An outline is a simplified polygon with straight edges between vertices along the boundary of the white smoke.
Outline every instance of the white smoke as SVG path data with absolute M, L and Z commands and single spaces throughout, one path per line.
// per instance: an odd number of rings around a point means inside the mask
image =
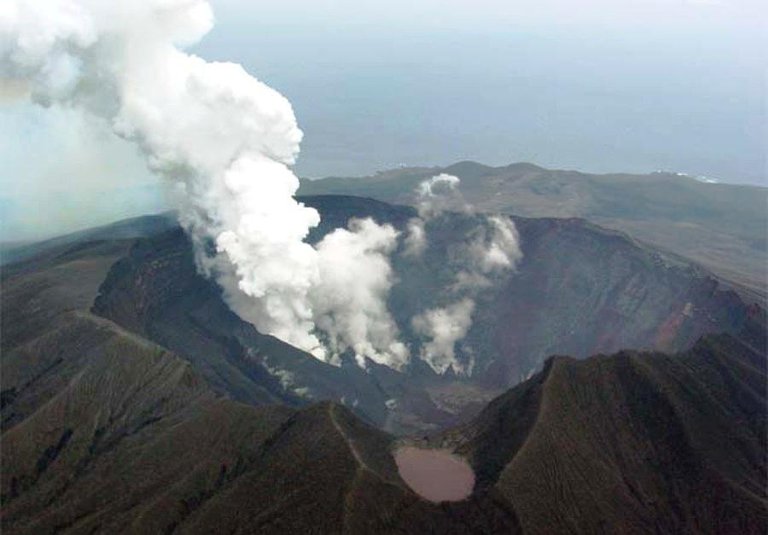
M 3 86 L 13 87 L 3 95 L 29 93 L 36 103 L 72 107 L 105 119 L 117 134 L 140 145 L 153 171 L 173 182 L 180 202 L 180 221 L 193 239 L 200 268 L 218 281 L 231 308 L 262 331 L 275 335 L 326 360 L 335 360 L 337 352 L 351 348 L 362 363 L 365 357 L 397 367 L 407 360 L 407 352 L 397 342 L 398 333 L 386 309 L 386 296 L 392 281 L 387 257 L 397 233 L 370 221 L 335 231 L 315 248 L 303 241 L 320 220 L 317 211 L 294 200 L 299 181 L 288 166 L 294 163 L 302 136 L 288 100 L 232 63 L 207 62 L 178 48 L 197 42 L 213 25 L 212 9 L 205 0 L 152 0 L 130 1 L 84 0 L 5 0 L 0 6 L 0 74 Z M 329 275 L 339 261 L 352 277 L 345 279 Z
M 357 357 L 360 365 L 364 365 L 363 356 L 398 369 L 406 363 L 409 355 L 405 346 L 397 341 L 398 330 L 386 307 L 386 299 L 394 281 L 388 255 L 396 247 L 398 234 L 390 225 L 381 226 L 369 219 L 351 221 L 349 230 L 340 229 L 326 236 L 317 246 L 320 259 L 320 283 L 311 290 L 310 297 L 315 311 L 317 325 L 328 335 L 330 349 L 336 354 L 351 348 Z
M 455 347 L 457 342 L 465 337 L 472 324 L 472 314 L 476 305 L 471 298 L 465 298 L 455 303 L 443 308 L 430 309 L 412 319 L 412 325 L 415 332 L 429 338 L 428 342 L 423 345 L 421 358 L 426 361 L 435 372 L 443 374 L 451 367 L 457 374 L 464 373 L 464 368 L 457 360 L 455 354 Z
M 405 247 L 403 253 L 406 256 L 413 257 L 417 257 L 423 254 L 427 246 L 425 223 L 423 219 L 419 218 L 413 218 L 408 221 L 407 233 L 404 239 L 404 243 Z
M 515 226 L 511 219 L 497 215 L 486 216 L 490 229 L 482 229 L 468 247 L 468 256 L 474 265 L 474 273 L 479 272 L 485 274 L 513 269 L 522 257 L 522 253 L 519 247 L 519 236 Z
M 24 80 L 14 79 L 3 79 L 0 85 L 0 103 L 13 102 L 29 97 L 29 86 Z
M 443 173 L 421 182 L 417 187 L 416 192 L 417 208 L 419 215 L 422 219 L 430 219 L 435 217 L 447 210 L 462 211 L 468 210 L 469 208 L 458 189 L 460 181 L 459 177 Z
M 514 270 L 522 257 L 517 230 L 512 219 L 498 215 L 485 216 L 485 225 L 478 227 L 463 246 L 457 248 L 455 262 L 461 266 L 452 285 L 448 288 L 452 294 L 460 296 L 459 300 L 443 307 L 429 309 L 414 317 L 411 322 L 414 331 L 427 339 L 421 349 L 421 357 L 436 372 L 442 374 L 450 368 L 457 374 L 470 374 L 473 362 L 462 364 L 456 357 L 456 344 L 467 335 L 471 327 L 476 297 L 481 290 L 493 286 L 489 277 Z M 420 183 L 416 190 L 417 208 L 420 216 L 409 221 L 403 254 L 412 257 L 422 255 L 427 245 L 427 224 L 448 209 L 458 209 L 466 213 L 472 212 L 471 206 L 465 201 L 458 188 L 461 179 L 452 175 L 440 174 Z
M 452 175 L 443 173 L 420 182 L 415 191 L 416 204 L 419 216 L 409 220 L 404 241 L 405 246 L 403 254 L 412 257 L 418 257 L 423 253 L 427 245 L 425 226 L 426 222 L 438 216 L 446 210 L 463 211 L 468 211 L 469 207 L 457 189 L 461 179 Z

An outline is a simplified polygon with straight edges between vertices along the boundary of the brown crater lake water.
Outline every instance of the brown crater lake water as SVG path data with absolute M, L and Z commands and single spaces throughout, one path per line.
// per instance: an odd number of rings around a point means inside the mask
M 471 494 L 475 481 L 475 476 L 473 470 L 465 460 L 445 450 L 427 449 L 406 446 L 395 451 L 394 457 L 400 475 L 412 490 L 427 500 L 434 502 L 463 500 Z

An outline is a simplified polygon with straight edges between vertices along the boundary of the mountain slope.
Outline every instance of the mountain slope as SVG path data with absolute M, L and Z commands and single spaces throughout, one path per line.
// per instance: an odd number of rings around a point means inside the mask
M 199 289 L 206 307 L 221 307 L 194 276 L 174 269 L 176 279 L 160 276 L 158 269 L 185 247 L 150 249 L 148 243 L 186 243 L 173 231 L 145 240 L 87 242 L 10 268 L 2 278 L 2 413 L 0 502 L 4 534 L 121 532 L 406 533 L 557 533 L 618 531 L 646 533 L 670 532 L 763 533 L 766 527 L 766 409 L 765 314 L 758 306 L 746 307 L 739 334 L 707 335 L 689 351 L 676 355 L 628 352 L 579 360 L 560 356 L 548 361 L 543 371 L 493 401 L 475 420 L 429 439 L 430 444 L 449 446 L 468 458 L 477 473 L 477 486 L 468 501 L 434 505 L 415 495 L 399 477 L 391 453 L 399 441 L 368 424 L 339 403 L 302 400 L 299 407 L 244 404 L 225 397 L 207 382 L 214 377 L 201 361 L 149 340 L 174 292 L 173 280 L 186 278 L 184 290 Z M 156 300 L 117 298 L 132 289 L 113 279 L 113 292 L 105 292 L 104 278 L 138 268 L 148 276 L 133 296 Z M 214 330 L 236 325 L 224 346 L 261 334 L 242 331 L 233 318 L 212 313 L 202 319 Z M 120 311 L 130 330 L 89 311 L 98 293 L 113 296 L 109 310 Z M 388 388 L 426 388 L 423 376 L 392 378 L 379 371 L 377 381 Z M 256 347 L 270 355 L 286 349 L 267 336 Z M 330 389 L 355 382 L 350 374 L 326 379 Z M 279 397 L 288 395 L 264 383 L 253 392 Z M 294 357 L 308 367 L 315 361 L 297 351 Z
M 709 336 L 682 355 L 623 353 L 578 361 L 564 356 L 550 359 L 542 372 L 494 401 L 473 422 L 432 438 L 432 444 L 452 447 L 469 459 L 479 478 L 472 498 L 453 504 L 432 505 L 411 492 L 398 476 L 391 454 L 394 438 L 367 425 L 341 405 L 325 402 L 299 410 L 271 405 L 255 407 L 216 397 L 186 361 L 104 319 L 82 312 L 61 312 L 76 318 L 22 345 L 29 356 L 58 351 L 61 363 L 42 375 L 61 379 L 40 403 L 21 412 L 14 407 L 27 396 L 25 384 L 5 406 L 17 418 L 4 426 L 2 436 L 2 528 L 5 533 L 179 532 L 344 533 L 487 533 L 660 532 L 763 533 L 766 527 L 765 460 L 765 313 L 755 308 L 742 336 Z M 78 340 L 78 344 L 64 343 L 62 335 Z
M 624 348 L 678 350 L 688 347 L 704 332 L 736 332 L 744 321 L 746 305 L 729 287 L 702 270 L 638 244 L 620 233 L 607 231 L 578 219 L 515 219 L 519 232 L 523 258 L 515 272 L 492 278 L 490 286 L 478 292 L 473 325 L 457 350 L 461 362 L 473 368 L 473 378 L 489 387 L 504 388 L 516 383 L 540 366 L 546 356 L 559 353 L 582 357 L 599 352 L 612 352 Z M 179 230 L 143 240 L 109 273 L 94 311 L 191 359 L 214 367 L 212 381 L 248 402 L 248 374 L 268 375 L 268 368 L 292 372 L 296 388 L 315 390 L 318 398 L 327 397 L 329 389 L 304 381 L 339 374 L 336 368 L 301 362 L 294 349 L 257 333 L 227 310 L 214 285 L 197 276 L 188 242 Z M 411 318 L 431 308 L 450 305 L 457 298 L 451 289 L 457 273 L 464 268 L 457 248 L 485 224 L 483 216 L 448 213 L 429 221 L 426 226 L 427 249 L 421 258 L 405 255 L 402 246 L 391 258 L 398 281 L 391 293 L 389 306 L 407 344 L 416 356 L 423 342 L 411 326 Z M 349 217 L 370 217 L 404 230 L 413 210 L 359 198 L 329 196 L 301 198 L 320 210 L 324 223 L 311 237 L 316 240 L 332 228 L 345 225 Z M 385 416 L 380 406 L 388 398 L 365 400 L 357 393 L 369 379 L 355 376 L 354 365 L 343 374 L 356 384 L 336 393 L 337 398 L 360 399 L 361 409 L 375 421 Z M 274 380 L 275 388 L 259 395 L 261 400 L 279 400 L 291 395 Z M 435 375 L 417 358 L 410 374 L 425 377 Z M 223 355 L 216 363 L 209 362 L 212 354 Z M 290 365 L 279 355 L 294 355 Z M 273 349 L 267 352 L 258 350 L 267 344 Z M 306 372 L 298 374 L 297 366 L 306 367 Z
M 433 440 L 454 446 L 471 460 L 477 471 L 479 488 L 492 488 L 512 502 L 525 533 L 661 532 L 666 533 L 763 533 L 768 523 L 766 488 L 766 372 L 765 315 L 761 309 L 753 309 L 750 329 L 737 338 L 727 335 L 706 336 L 690 350 L 680 355 L 644 354 L 626 352 L 579 361 L 562 356 L 549 360 L 543 372 L 492 402 L 472 423 Z
M 279 405 L 247 405 L 218 396 L 189 362 L 140 335 L 88 311 L 109 268 L 131 242 L 77 244 L 70 250 L 19 266 L 4 274 L 2 308 L 3 329 L 2 354 L 1 516 L 3 533 L 183 532 L 208 533 L 230 527 L 233 531 L 305 533 L 309 531 L 361 533 L 389 529 L 399 532 L 420 533 L 435 527 L 445 532 L 468 533 L 468 527 L 451 521 L 450 511 L 421 501 L 401 482 L 390 454 L 391 437 L 358 420 L 345 407 L 327 402 L 299 410 Z M 514 522 L 504 512 L 478 515 L 476 527 L 497 521 L 514 528 Z
M 47 255 L 51 256 L 71 248 L 72 244 L 108 240 L 126 240 L 153 235 L 168 229 L 175 228 L 177 224 L 175 215 L 171 213 L 142 216 L 121 221 L 37 242 L 25 243 L 17 245 L 0 243 L 0 265 L 6 265 L 34 258 L 39 261 L 41 256 Z
M 717 273 L 747 286 L 764 296 L 766 291 L 766 265 L 768 261 L 768 241 L 765 230 L 768 225 L 768 189 L 763 187 L 703 183 L 691 177 L 665 173 L 646 175 L 613 174 L 599 175 L 560 170 L 549 170 L 530 164 L 519 163 L 503 167 L 489 167 L 473 162 L 461 162 L 445 168 L 406 168 L 383 172 L 371 177 L 351 178 L 329 178 L 302 182 L 300 193 L 305 195 L 338 194 L 366 196 L 393 203 L 412 204 L 415 187 L 422 180 L 440 173 L 452 174 L 461 178 L 460 190 L 469 202 L 482 211 L 499 211 L 527 217 L 582 217 L 600 225 L 625 232 L 660 249 L 684 255 Z
M 488 224 L 482 215 L 446 213 L 426 223 L 427 248 L 419 259 L 404 254 L 403 243 L 391 258 L 398 281 L 390 293 L 389 308 L 415 358 L 403 373 L 372 363 L 363 371 L 347 354 L 341 367 L 330 366 L 271 336 L 264 335 L 229 311 L 216 285 L 197 274 L 190 244 L 182 230 L 160 224 L 150 235 L 127 240 L 64 240 L 30 259 L 3 267 L 3 349 L 12 349 L 71 316 L 56 316 L 62 310 L 90 311 L 188 361 L 214 391 L 248 404 L 283 403 L 297 408 L 325 398 L 343 403 L 369 422 L 400 434 L 442 428 L 468 419 L 495 395 L 534 373 L 551 353 L 580 357 L 627 348 L 675 351 L 687 348 L 707 332 L 738 332 L 747 316 L 747 304 L 723 282 L 704 271 L 640 245 L 620 233 L 607 231 L 579 219 L 514 219 L 520 233 L 523 258 L 516 272 L 490 278 L 491 285 L 478 291 L 472 327 L 456 349 L 457 360 L 473 370 L 471 375 L 437 374 L 418 356 L 426 340 L 413 330 L 411 319 L 428 309 L 450 305 L 457 297 L 451 289 L 463 264 L 456 248 Z M 315 241 L 332 228 L 345 225 L 350 217 L 372 217 L 403 230 L 414 210 L 367 199 L 338 196 L 320 196 L 301 199 L 321 211 L 324 223 L 310 237 Z M 47 368 L 58 366 L 55 352 L 5 352 L 3 399 L 17 395 L 6 383 L 22 366 L 41 376 L 32 383 L 44 386 Z M 117 224 L 117 236 L 126 235 Z M 63 344 L 78 344 L 67 337 Z
M 8 401 L 7 408 L 18 417 L 2 433 L 2 527 L 4 533 L 180 532 L 185 533 L 237 532 L 298 533 L 359 533 L 382 532 L 420 533 L 435 528 L 443 532 L 468 533 L 471 529 L 450 519 L 452 508 L 438 508 L 419 499 L 400 480 L 390 454 L 391 437 L 359 421 L 342 406 L 326 402 L 298 411 L 275 405 L 255 407 L 216 397 L 185 361 L 103 319 L 83 313 L 65 326 L 66 336 L 79 340 L 71 352 L 59 350 L 59 359 L 76 371 L 42 402 L 21 416 L 15 407 L 27 390 L 19 387 L 20 397 Z M 31 354 L 53 351 L 65 342 L 57 331 L 24 347 Z M 515 523 L 502 512 L 478 515 L 472 529 L 495 521 L 512 530 Z M 85 346 L 85 355 L 77 354 Z

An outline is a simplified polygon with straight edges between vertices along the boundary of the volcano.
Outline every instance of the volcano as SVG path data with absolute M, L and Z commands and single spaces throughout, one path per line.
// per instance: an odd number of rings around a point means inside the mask
M 335 367 L 258 330 L 228 309 L 216 284 L 198 274 L 190 241 L 167 215 L 126 222 L 33 246 L 2 270 L 2 469 L 3 529 L 9 533 L 82 532 L 333 532 L 558 533 L 603 531 L 664 532 L 763 533 L 765 526 L 765 312 L 750 291 L 690 263 L 580 219 L 514 218 L 524 255 L 516 270 L 496 277 L 477 296 L 477 313 L 456 358 L 474 361 L 470 374 L 437 373 L 417 356 L 401 371 L 370 362 L 362 369 L 350 353 Z M 484 222 L 482 215 L 447 212 L 427 223 L 429 245 L 421 259 L 393 252 L 392 262 L 398 279 L 388 305 L 414 356 L 424 342 L 409 324 L 414 311 L 446 302 L 453 245 Z M 393 452 L 406 447 L 449 450 L 466 459 L 476 479 L 470 496 L 462 501 L 433 504 L 412 490 L 399 474 Z M 404 229 L 415 210 L 364 198 L 320 195 L 301 199 L 321 212 L 323 223 L 310 238 L 315 241 L 352 217 L 367 217 Z

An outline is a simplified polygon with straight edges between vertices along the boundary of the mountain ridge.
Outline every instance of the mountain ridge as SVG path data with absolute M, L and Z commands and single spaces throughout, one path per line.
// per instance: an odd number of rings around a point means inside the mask
M 283 533 L 563 533 L 617 530 L 645 533 L 696 531 L 716 533 L 763 533 L 767 523 L 765 443 L 766 409 L 765 310 L 755 303 L 743 309 L 744 321 L 729 334 L 704 334 L 693 347 L 672 355 L 628 350 L 607 356 L 547 358 L 542 371 L 500 395 L 471 419 L 442 431 L 399 438 L 370 424 L 339 400 L 306 400 L 292 407 L 273 403 L 289 401 L 282 390 L 246 403 L 232 399 L 234 393 L 213 389 L 205 362 L 158 342 L 156 331 L 168 296 L 192 294 L 169 309 L 178 324 L 182 316 L 175 313 L 202 298 L 201 321 L 193 325 L 234 329 L 216 332 L 259 342 L 268 354 L 283 346 L 275 339 L 243 331 L 226 312 L 205 316 L 223 305 L 194 271 L 194 263 L 164 264 L 170 258 L 192 258 L 179 229 L 165 230 L 162 223 L 153 237 L 77 242 L 5 268 L 2 275 L 2 434 L 0 495 L 2 531 L 12 534 L 119 532 L 208 533 L 212 531 Z M 450 448 L 467 459 L 477 475 L 474 493 L 462 502 L 433 504 L 417 496 L 399 476 L 392 454 L 401 443 Z M 553 230 L 571 229 L 603 246 L 616 247 L 612 239 L 568 220 L 518 221 L 523 237 L 532 229 L 550 237 Z M 169 293 L 138 291 L 136 303 L 117 294 L 143 288 L 131 282 L 131 270 Z M 294 349 L 297 361 L 322 374 L 320 363 Z M 394 388 L 392 372 L 378 371 L 379 387 Z M 338 387 L 341 376 L 327 377 L 327 388 Z M 324 199 L 326 212 L 342 199 Z M 380 218 L 390 213 L 385 205 L 377 204 Z M 164 275 L 156 270 L 163 265 L 176 267 Z M 356 366 L 335 373 L 359 373 Z M 395 210 L 395 220 L 409 214 Z
M 541 373 L 495 399 L 474 421 L 425 440 L 431 447 L 450 447 L 468 459 L 480 477 L 472 497 L 460 503 L 435 505 L 418 498 L 399 478 L 391 454 L 401 441 L 362 422 L 343 405 L 325 401 L 298 410 L 273 405 L 253 407 L 211 395 L 190 365 L 173 355 L 143 355 L 128 337 L 120 366 L 111 358 L 98 367 L 84 362 L 86 373 L 21 422 L 3 431 L 3 527 L 8 533 L 89 532 L 93 530 L 198 533 L 224 529 L 254 532 L 417 533 L 435 529 L 445 533 L 564 533 L 618 528 L 645 533 L 693 528 L 714 533 L 761 533 L 766 526 L 762 429 L 766 422 L 764 390 L 755 387 L 765 381 L 763 311 L 755 307 L 747 341 L 727 335 L 708 335 L 676 362 L 677 357 L 629 352 L 578 360 L 567 357 L 550 357 Z M 139 379 L 124 417 L 104 419 L 102 401 L 113 397 L 114 381 Z M 693 434 L 682 441 L 667 423 L 653 423 L 664 413 L 685 426 L 725 425 L 729 432 Z M 591 459 L 614 458 L 622 450 L 629 460 L 616 464 L 623 491 L 600 479 L 608 464 L 589 465 Z M 652 404 L 640 413 L 616 418 L 614 400 L 631 409 L 633 400 Z M 532 426 L 515 417 L 531 404 L 537 388 L 544 397 L 538 404 Z M 674 469 L 680 444 L 703 444 L 684 451 L 690 466 Z M 622 378 L 622 370 L 640 369 L 647 379 Z M 562 430 L 571 419 L 580 431 L 571 440 Z M 694 490 L 713 483 L 724 496 Z M 516 446 L 501 445 L 517 435 L 526 437 Z M 562 467 L 556 471 L 541 469 L 555 459 Z M 176 387 L 158 389 L 150 385 L 169 381 Z M 502 453 L 499 462 L 487 456 L 492 450 Z M 724 398 L 720 389 L 729 383 L 733 390 Z M 727 368 L 712 364 L 723 358 L 731 365 Z M 743 424 L 730 417 L 750 414 Z M 531 491 L 548 497 L 530 501 Z M 84 313 L 85 329 L 95 318 Z M 98 317 L 97 325 L 108 326 L 112 322 Z M 77 387 L 86 377 L 90 388 Z M 167 399 L 159 407 L 155 395 Z M 632 448 L 648 452 L 645 459 Z M 674 406 L 672 414 L 658 409 Z M 89 423 L 93 417 L 106 427 Z M 147 415 L 140 408 L 155 407 Z M 655 441 L 646 445 L 645 433 Z
M 53 320 L 51 312 L 77 304 L 176 354 L 196 367 L 214 391 L 251 404 L 284 403 L 299 408 L 320 399 L 336 399 L 346 404 L 367 421 L 399 434 L 443 428 L 471 417 L 496 394 L 535 372 L 549 354 L 568 354 L 580 358 L 625 347 L 683 350 L 704 333 L 716 331 L 737 332 L 746 318 L 746 301 L 720 280 L 681 260 L 661 255 L 617 231 L 603 229 L 579 219 L 516 218 L 524 255 L 517 272 L 498 280 L 478 296 L 474 322 L 456 355 L 477 359 L 473 376 L 436 375 L 418 356 L 419 339 L 410 332 L 410 318 L 426 308 L 445 305 L 442 288 L 452 283 L 456 270 L 450 266 L 453 242 L 482 223 L 482 215 L 447 213 L 427 225 L 430 247 L 417 262 L 395 250 L 391 260 L 399 282 L 393 288 L 388 306 L 415 355 L 404 374 L 373 363 L 364 371 L 347 357 L 340 368 L 327 365 L 240 320 L 223 301 L 216 284 L 198 275 L 190 242 L 178 226 L 169 230 L 163 217 L 152 235 L 125 240 L 80 242 L 43 251 L 37 258 L 3 267 L 4 301 L 12 309 L 3 316 L 4 348 L 27 333 L 38 334 Z M 311 239 L 317 240 L 332 228 L 345 225 L 350 217 L 371 217 L 402 230 L 415 210 L 359 198 L 324 196 L 301 199 L 320 210 L 324 222 Z M 87 282 L 89 297 L 72 295 L 74 290 Z M 100 266 L 89 280 L 82 269 L 89 264 Z M 52 288 L 40 294 L 40 284 Z
M 727 278 L 747 286 L 765 298 L 768 275 L 765 266 L 768 261 L 768 243 L 764 231 L 768 224 L 765 207 L 768 202 L 768 188 L 760 186 L 704 183 L 693 177 L 661 172 L 643 175 L 626 173 L 592 174 L 568 170 L 550 170 L 526 162 L 497 167 L 486 166 L 473 161 L 464 161 L 445 167 L 421 168 L 398 168 L 359 178 L 332 177 L 301 181 L 300 194 L 354 194 L 400 204 L 415 204 L 414 191 L 419 182 L 439 173 L 454 174 L 462 180 L 458 188 L 470 203 L 482 211 L 499 211 L 519 216 L 540 217 L 583 217 L 601 226 L 621 230 L 657 248 L 684 256 Z

